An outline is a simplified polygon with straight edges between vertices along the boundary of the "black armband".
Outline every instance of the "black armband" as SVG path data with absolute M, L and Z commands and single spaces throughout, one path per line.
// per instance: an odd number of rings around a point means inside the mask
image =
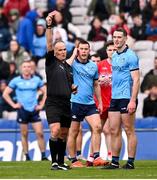
M 46 23 L 46 28 L 49 29 L 53 28 L 52 27 L 52 25 L 47 25 Z

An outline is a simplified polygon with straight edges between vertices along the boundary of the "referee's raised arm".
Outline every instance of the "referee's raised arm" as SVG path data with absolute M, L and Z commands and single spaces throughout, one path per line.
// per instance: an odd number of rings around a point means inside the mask
M 56 16 L 57 11 L 52 11 L 51 14 L 50 12 L 46 18 L 46 33 L 47 47 L 47 52 L 54 50 L 53 49 L 52 34 L 52 26 L 54 19 L 55 14 Z

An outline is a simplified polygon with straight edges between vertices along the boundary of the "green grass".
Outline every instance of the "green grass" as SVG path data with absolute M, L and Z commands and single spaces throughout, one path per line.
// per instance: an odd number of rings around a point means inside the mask
M 28 162 L 0 162 L 0 178 L 3 179 L 56 179 L 106 179 L 104 178 L 111 179 L 157 179 L 157 161 L 136 161 L 135 164 L 136 168 L 133 170 L 125 170 L 121 169 L 111 170 L 102 170 L 100 167 L 82 168 L 73 169 L 68 171 L 54 171 L 50 170 L 50 162 L 38 161 L 32 161 Z M 120 161 L 121 165 L 122 165 L 126 162 L 122 161 Z

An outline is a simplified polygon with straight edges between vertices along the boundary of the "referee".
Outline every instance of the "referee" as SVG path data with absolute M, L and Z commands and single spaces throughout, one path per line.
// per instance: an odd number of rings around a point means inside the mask
M 71 68 L 65 60 L 66 58 L 66 47 L 64 42 L 60 40 L 56 41 L 53 45 L 52 40 L 52 28 L 54 17 L 58 12 L 54 11 L 49 13 L 46 19 L 47 26 L 46 33 L 47 44 L 46 65 L 47 89 L 46 110 L 46 114 L 50 130 L 50 136 L 49 143 L 52 161 L 51 170 L 68 170 L 69 166 L 64 163 L 64 157 L 66 149 L 66 140 L 71 122 L 71 111 L 70 100 L 72 89 L 72 77 Z M 75 54 L 73 53 L 72 57 L 75 57 Z

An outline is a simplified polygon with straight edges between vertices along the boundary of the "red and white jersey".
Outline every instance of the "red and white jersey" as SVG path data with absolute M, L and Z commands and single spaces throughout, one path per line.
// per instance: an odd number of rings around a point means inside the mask
M 111 81 L 112 71 L 112 67 L 110 63 L 109 64 L 108 60 L 104 60 L 97 63 L 99 76 L 98 82 L 99 82 L 101 89 L 101 94 L 103 106 L 103 111 L 105 111 L 110 106 L 111 96 Z M 94 97 L 96 104 L 97 106 L 98 104 L 98 102 L 96 98 Z

